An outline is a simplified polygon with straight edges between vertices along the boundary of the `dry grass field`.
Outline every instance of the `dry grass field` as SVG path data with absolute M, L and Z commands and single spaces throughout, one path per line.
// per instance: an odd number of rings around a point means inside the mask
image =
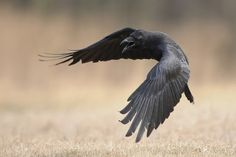
M 148 138 L 144 137 L 140 143 L 136 144 L 133 137 L 129 138 L 123 137 L 128 128 L 117 121 L 123 117 L 118 112 L 123 106 L 115 104 L 78 106 L 69 108 L 45 109 L 40 109 L 36 108 L 17 110 L 2 109 L 0 112 L 0 157 L 41 157 L 46 156 L 55 157 L 102 156 L 100 157 L 111 156 L 117 157 L 144 156 L 200 156 L 214 156 L 218 157 L 225 156 L 236 156 L 236 109 L 234 97 L 231 92 L 235 89 L 225 87 L 226 95 L 222 96 L 220 93 L 223 88 L 217 88 L 210 91 L 198 93 L 200 89 L 195 89 L 196 105 L 189 104 L 184 97 L 181 102 L 175 109 L 168 120 L 156 131 Z

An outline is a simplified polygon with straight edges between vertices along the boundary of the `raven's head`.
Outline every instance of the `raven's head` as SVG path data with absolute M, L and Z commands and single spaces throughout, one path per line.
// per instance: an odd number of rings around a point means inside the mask
M 153 46 L 153 45 L 149 43 L 154 43 L 152 42 L 153 36 L 150 32 L 147 32 L 142 30 L 138 30 L 132 33 L 120 43 L 121 47 L 123 48 L 122 53 L 130 52 L 135 51 L 150 51 Z
M 128 50 L 132 49 L 136 46 L 135 41 L 136 40 L 132 37 L 130 36 L 126 38 L 119 44 L 123 47 L 122 53 L 124 53 Z

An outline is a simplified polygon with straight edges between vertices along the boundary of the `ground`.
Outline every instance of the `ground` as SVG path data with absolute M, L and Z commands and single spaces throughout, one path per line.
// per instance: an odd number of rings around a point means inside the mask
M 69 108 L 36 108 L 32 107 L 25 109 L 1 109 L 0 114 L 0 156 L 5 157 L 14 157 L 47 156 L 54 157 L 67 156 L 72 157 L 83 156 L 103 156 L 123 157 L 138 156 L 187 156 L 236 156 L 236 107 L 234 103 L 231 103 L 233 99 L 233 95 L 229 96 L 225 96 L 220 99 L 219 95 L 213 93 L 203 100 L 201 94 L 197 95 L 200 99 L 196 99 L 195 105 L 189 104 L 184 97 L 177 106 L 167 121 L 156 130 L 152 134 L 149 138 L 143 137 L 141 142 L 135 144 L 135 135 L 130 138 L 124 137 L 129 125 L 123 125 L 118 121 L 123 117 L 118 112 L 122 107 L 122 105 L 98 105 L 77 106 Z

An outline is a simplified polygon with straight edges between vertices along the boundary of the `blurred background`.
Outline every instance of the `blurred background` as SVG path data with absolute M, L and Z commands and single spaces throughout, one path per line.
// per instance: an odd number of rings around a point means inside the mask
M 147 73 L 156 62 L 151 60 L 133 61 L 124 60 L 95 64 L 79 64 L 69 67 L 65 65 L 53 66 L 54 62 L 39 62 L 38 54 L 46 52 L 55 53 L 59 53 L 66 52 L 70 49 L 80 49 L 98 40 L 111 33 L 124 27 L 131 27 L 154 31 L 162 31 L 168 33 L 183 49 L 189 58 L 191 70 L 190 86 L 196 98 L 196 102 L 200 101 L 202 97 L 196 97 L 201 94 L 209 98 L 209 94 L 217 91 L 220 96 L 235 87 L 236 35 L 236 1 L 232 0 L 223 1 L 219 0 L 200 0 L 196 1 L 190 0 L 149 0 L 145 1 L 137 0 L 93 0 L 91 1 L 83 0 L 0 0 L 0 51 L 1 55 L 0 62 L 0 108 L 17 109 L 28 107 L 54 107 L 103 104 L 107 105 L 116 104 L 124 104 L 127 97 L 145 78 Z
M 0 130 L 0 156 L 103 156 L 153 156 L 169 154 L 173 156 L 236 156 L 236 102 L 235 97 L 236 83 L 235 79 L 236 73 L 236 0 L 230 0 L 131 0 L 0 0 Z M 162 125 L 148 139 L 144 137 L 140 145 L 134 143 L 134 135 L 129 139 L 124 137 L 129 125 L 122 125 L 117 121 L 124 117 L 118 112 L 127 104 L 126 99 L 144 80 L 150 69 L 157 63 L 153 60 L 125 60 L 102 62 L 95 64 L 77 64 L 70 67 L 66 65 L 54 66 L 55 62 L 40 62 L 38 54 L 47 53 L 61 53 L 68 52 L 68 49 L 81 49 L 111 33 L 125 27 L 131 27 L 153 31 L 160 31 L 168 33 L 181 47 L 188 57 L 190 63 L 191 75 L 189 82 L 190 88 L 195 98 L 195 105 L 191 105 L 184 96 L 167 121 Z

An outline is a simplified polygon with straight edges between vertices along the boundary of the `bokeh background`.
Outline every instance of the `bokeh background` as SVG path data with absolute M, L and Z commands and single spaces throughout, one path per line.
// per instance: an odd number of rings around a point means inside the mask
M 123 118 L 117 113 L 126 103 L 126 99 L 145 78 L 147 73 L 156 62 L 151 60 L 133 61 L 127 60 L 113 61 L 96 64 L 78 64 L 69 67 L 65 65 L 53 66 L 54 62 L 40 62 L 38 54 L 46 52 L 55 53 L 66 52 L 70 49 L 80 49 L 123 27 L 132 27 L 155 31 L 162 31 L 168 33 L 183 49 L 189 59 L 191 71 L 190 87 L 195 97 L 195 106 L 187 107 L 188 103 L 184 97 L 181 102 L 184 107 L 179 109 L 170 124 L 175 126 L 176 119 L 184 120 L 194 118 L 188 127 L 181 122 L 177 124 L 184 128 L 198 127 L 199 131 L 210 124 L 216 127 L 224 125 L 230 126 L 214 136 L 209 136 L 215 129 L 211 130 L 201 137 L 213 139 L 218 139 L 225 134 L 231 135 L 219 145 L 225 145 L 225 155 L 235 155 L 236 128 L 235 124 L 236 116 L 235 98 L 236 83 L 235 79 L 236 69 L 236 0 L 197 0 L 144 0 L 90 0 L 0 0 L 0 103 L 0 134 L 2 139 L 0 143 L 3 150 L 0 154 L 11 156 L 15 154 L 21 155 L 25 153 L 25 148 L 40 155 L 54 154 L 49 150 L 45 151 L 39 151 L 41 146 L 37 141 L 41 137 L 47 141 L 47 136 L 51 138 L 51 133 L 60 135 L 55 137 L 56 141 L 63 139 L 72 137 L 75 141 L 69 146 L 77 151 L 73 144 L 77 142 L 76 137 L 80 139 L 81 137 L 96 141 L 96 137 L 104 138 L 103 132 L 110 135 L 112 131 L 101 128 L 100 136 L 95 137 L 96 133 L 89 131 L 94 124 L 98 127 L 109 126 L 117 128 L 116 137 L 116 142 L 124 135 L 127 128 L 118 123 L 117 120 Z M 26 144 L 32 137 L 36 139 L 35 148 Z M 209 148 L 199 146 L 200 153 L 209 150 L 214 151 L 210 144 Z M 112 151 L 107 145 L 103 146 L 100 141 L 101 148 L 107 148 L 105 152 L 111 155 Z M 163 129 L 168 129 L 168 124 L 163 128 L 162 135 L 171 134 Z M 54 140 L 47 142 L 53 148 L 59 145 L 53 145 Z M 110 121 L 99 123 L 102 118 Z M 87 147 L 83 146 L 81 150 L 85 152 Z M 133 150 L 142 150 L 134 146 Z M 89 149 L 85 155 L 91 155 Z M 127 154 L 118 154 L 118 156 L 131 155 Z M 168 147 L 171 153 L 173 147 Z M 203 126 L 199 124 L 209 122 Z M 127 142 L 131 140 L 121 138 Z M 24 145 L 18 148 L 18 144 Z M 61 153 L 53 149 L 57 154 Z M 115 147 L 111 143 L 111 148 Z M 184 136 L 183 132 L 179 134 Z
M 113 97 L 119 100 L 126 95 L 119 95 L 128 89 L 127 93 L 131 92 L 145 77 L 147 73 L 155 62 L 151 61 L 117 61 L 99 64 L 77 65 L 70 67 L 62 66 L 54 67 L 52 63 L 43 63 L 38 61 L 38 54 L 46 52 L 59 53 L 68 51 L 68 49 L 80 49 L 102 38 L 106 35 L 127 26 L 149 30 L 166 32 L 176 40 L 181 46 L 189 57 L 192 74 L 191 73 L 190 87 L 195 88 L 201 86 L 230 86 L 234 85 L 235 78 L 236 44 L 235 46 L 236 30 L 236 20 L 235 16 L 236 4 L 233 0 L 223 1 L 202 0 L 198 1 L 181 0 L 177 1 L 170 0 L 156 1 L 118 1 L 96 0 L 91 1 L 81 0 L 14 0 L 8 1 L 0 0 L 1 23 L 0 28 L 1 34 L 0 39 L 1 43 L 0 50 L 1 54 L 0 63 L 0 76 L 1 94 L 0 105 L 5 107 L 23 105 L 40 105 L 45 104 L 45 101 L 50 102 L 51 105 L 61 103 L 66 105 L 83 102 L 90 103 L 94 100 L 101 98 L 100 103 L 108 103 L 105 99 Z M 90 95 L 93 100 L 84 98 Z M 193 89 L 193 94 L 197 91 Z

